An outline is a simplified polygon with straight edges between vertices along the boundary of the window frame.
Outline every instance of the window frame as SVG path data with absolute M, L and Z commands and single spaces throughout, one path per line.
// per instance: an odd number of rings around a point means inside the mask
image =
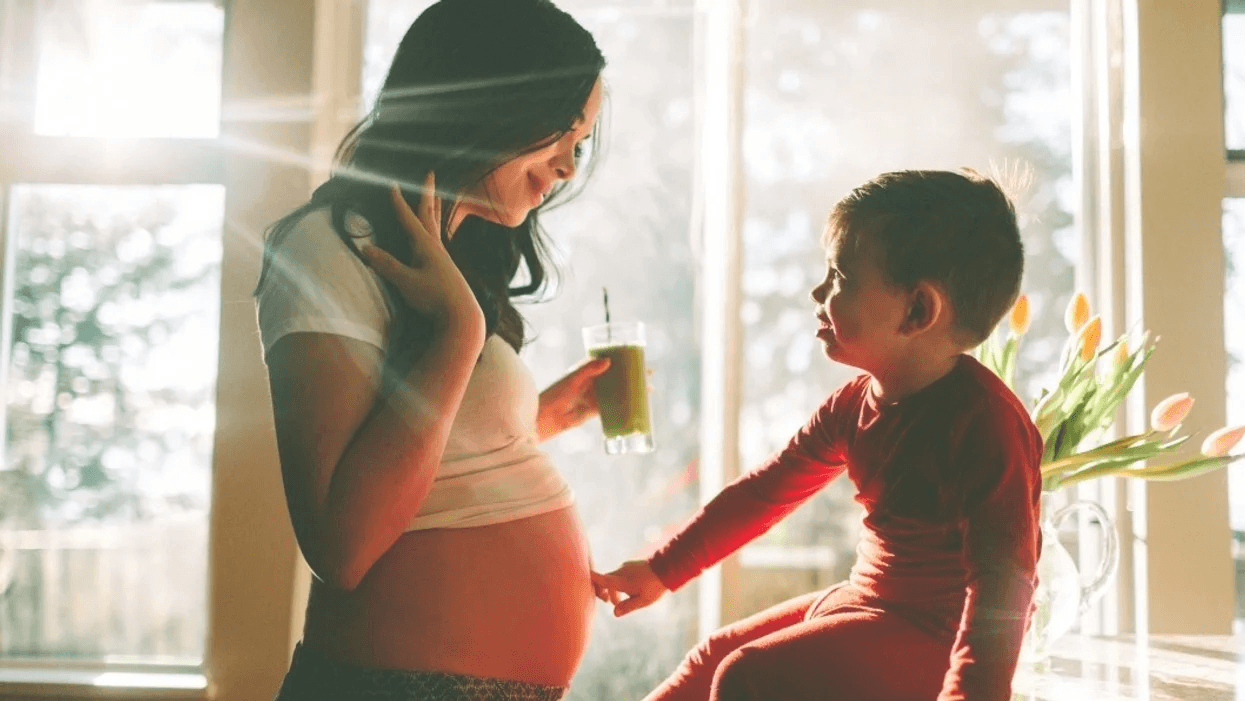
M 1080 89 L 1081 115 L 1074 115 L 1074 150 L 1085 258 L 1077 271 L 1077 287 L 1087 290 L 1104 317 L 1104 333 L 1119 334 L 1130 328 L 1147 328 L 1165 337 L 1164 352 L 1155 356 L 1119 419 L 1131 431 L 1144 430 L 1150 405 L 1173 392 L 1189 391 L 1199 399 L 1199 410 L 1188 426 L 1197 433 L 1213 430 L 1225 422 L 1226 352 L 1205 337 L 1222 337 L 1222 274 L 1204 275 L 1199 266 L 1222 271 L 1221 192 L 1245 193 L 1245 153 L 1224 151 L 1220 0 L 1205 0 L 1176 7 L 1158 0 L 1069 0 L 1073 20 L 1074 86 Z M 1118 519 L 1124 554 L 1116 588 L 1082 624 L 1088 633 L 1228 633 L 1233 619 L 1234 590 L 1227 511 L 1227 472 L 1220 471 L 1184 482 L 1149 485 L 1141 480 L 1104 479 L 1078 488 L 1078 497 L 1103 501 Z M 700 212 L 706 243 L 706 309 L 701 338 L 722 338 L 721 344 L 705 343 L 703 405 L 723 408 L 702 418 L 702 503 L 738 473 L 739 319 L 730 303 L 739 301 L 743 165 L 740 153 L 744 76 L 742 57 L 750 0 L 718 0 L 705 3 L 701 52 L 705 114 L 701 115 L 702 150 L 720 149 L 721 155 L 698 153 L 699 167 L 719 170 L 701 178 Z M 701 579 L 701 632 L 732 619 L 740 604 L 738 553 Z M 1096 535 L 1087 522 L 1079 529 L 1083 543 L 1092 544 Z M 1175 260 L 1187 266 L 1182 276 L 1162 274 Z M 1188 596 L 1188 581 L 1201 583 L 1196 596 Z M 1195 372 L 1180 359 L 1199 356 Z M 1093 558 L 1093 546 L 1080 549 L 1086 561 Z M 1243 0 L 1226 0 L 1239 10 Z M 1194 231 L 1180 223 L 1197 221 Z
M 1245 198 L 1245 149 L 1225 150 L 1226 163 L 1225 198 Z M 1222 8 L 1223 16 L 1231 14 L 1240 15 L 1245 15 L 1245 0 L 1223 0 Z
M 7 192 L 12 182 L 104 185 L 205 183 L 225 186 L 225 226 L 222 236 L 220 344 L 209 522 L 207 640 L 202 668 L 167 677 L 155 668 L 0 667 L 0 700 L 47 698 L 157 698 L 241 700 L 270 697 L 278 687 L 295 641 L 300 637 L 307 579 L 286 514 L 272 423 L 266 372 L 256 331 L 252 291 L 259 269 L 258 243 L 269 223 L 306 199 L 336 140 L 335 100 L 350 89 L 333 81 L 343 67 L 314 62 L 327 44 L 349 48 L 336 21 L 344 11 L 358 15 L 363 2 L 336 3 L 329 0 L 215 0 L 224 11 L 221 131 L 216 138 L 118 140 L 88 137 L 46 137 L 33 134 L 32 113 L 0 112 L 0 150 L 21 156 L 0 162 L 0 215 L 7 215 Z M 262 110 L 230 109 L 247 105 L 281 104 L 288 95 L 309 95 L 308 103 L 293 118 L 264 115 Z M 33 91 L 33 45 L 15 40 L 10 51 L 25 77 L 16 92 L 27 95 Z M 132 682 L 103 685 L 99 672 L 133 672 Z M 33 36 L 33 13 L 26 12 L 24 33 L 8 28 L 9 37 Z M 282 41 L 273 41 L 268 27 L 282 27 Z M 355 67 L 361 62 L 361 52 L 355 48 Z
M 1176 6 L 1156 0 L 1121 1 L 1121 153 L 1122 197 L 1111 203 L 1123 224 L 1113 235 L 1109 269 L 1115 278 L 1114 299 L 1126 328 L 1146 328 L 1162 338 L 1162 352 L 1155 355 L 1124 412 L 1129 431 L 1144 430 L 1148 420 L 1147 407 L 1172 393 L 1187 391 L 1198 399 L 1198 410 L 1187 423 L 1189 431 L 1203 434 L 1222 426 L 1226 418 L 1226 350 L 1223 343 L 1223 291 L 1222 200 L 1229 177 L 1224 141 L 1224 99 L 1222 75 L 1222 5 L 1220 0 L 1201 0 Z M 1124 629 L 1137 634 L 1227 634 L 1231 631 L 1235 597 L 1226 469 L 1193 479 L 1165 484 L 1130 480 L 1119 489 L 1124 547 L 1129 555 L 1131 627 Z
M 233 0 L 225 5 L 222 131 L 217 139 L 130 139 L 120 153 L 112 140 L 34 136 L 28 117 L 8 112 L 0 124 L 0 151 L 23 155 L 0 164 L 0 216 L 7 210 L 7 186 L 14 182 L 113 184 L 220 183 L 226 187 L 220 354 L 210 536 L 209 637 L 204 659 L 205 687 L 182 696 L 170 689 L 104 687 L 72 682 L 0 683 L 0 699 L 64 697 L 251 699 L 273 694 L 300 633 L 309 575 L 293 541 L 281 489 L 266 381 L 250 294 L 258 269 L 257 242 L 267 224 L 303 200 L 326 172 L 334 144 L 357 114 L 366 0 Z M 1187 308 L 1200 309 L 1199 321 L 1222 317 L 1222 294 L 1212 295 L 1213 279 L 1191 291 L 1176 276 L 1146 275 L 1173 234 L 1163 223 L 1175 217 L 1219 217 L 1221 195 L 1245 197 L 1245 153 L 1223 151 L 1221 73 L 1220 0 L 1169 7 L 1160 0 L 1072 0 L 1073 11 L 1087 20 L 1101 11 L 1118 24 L 1092 28 L 1102 42 L 1086 60 L 1099 81 L 1088 88 L 1106 109 L 1098 125 L 1084 124 L 1097 141 L 1080 144 L 1099 170 L 1082 172 L 1083 193 L 1095 201 L 1093 255 L 1084 280 L 1116 330 L 1142 321 L 1168 338 L 1139 386 L 1149 401 L 1186 388 L 1200 398 L 1194 430 L 1212 429 L 1223 420 L 1222 351 L 1192 371 L 1181 362 L 1182 346 L 1193 342 Z M 704 338 L 722 338 L 726 343 L 705 345 L 702 405 L 722 408 L 702 415 L 701 499 L 706 500 L 738 473 L 740 329 L 736 308 L 740 293 L 742 198 L 743 48 L 750 0 L 707 0 L 697 11 L 698 130 L 696 232 L 705 247 Z M 1160 487 L 1115 483 L 1099 493 L 1122 519 L 1128 554 L 1109 628 L 1142 632 L 1224 633 L 1231 620 L 1233 580 L 1228 551 L 1226 473 Z M 732 619 L 739 602 L 738 557 L 705 574 L 699 594 L 702 632 Z M 290 95 L 311 95 L 305 117 L 273 122 L 227 109 Z M 1179 244 L 1196 248 L 1198 262 L 1223 261 L 1219 227 L 1202 224 Z M 1187 184 L 1172 188 L 1175 173 L 1194 178 L 1206 193 L 1184 202 Z M 1137 402 L 1123 414 L 1130 429 L 1145 423 L 1144 407 Z M 1181 572 L 1178 591 L 1165 584 L 1164 570 Z M 52 162 L 72 148 L 73 168 Z M 282 41 L 274 42 L 264 27 L 282 27 Z M 1188 581 L 1202 582 L 1198 596 L 1188 597 Z M 1192 139 L 1194 148 L 1171 148 L 1179 138 Z M 1178 538 L 1159 536 L 1178 522 Z M 1136 127 L 1142 118 L 1151 126 L 1144 137 Z M 1185 67 L 1182 73 L 1162 69 L 1165 63 Z M 1171 89 L 1191 99 L 1170 100 Z

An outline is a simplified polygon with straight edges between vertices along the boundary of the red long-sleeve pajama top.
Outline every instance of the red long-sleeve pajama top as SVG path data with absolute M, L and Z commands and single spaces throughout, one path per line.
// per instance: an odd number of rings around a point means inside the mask
M 952 371 L 919 392 L 887 405 L 874 396 L 869 375 L 861 375 L 835 391 L 781 452 L 728 486 L 648 560 L 659 578 L 672 591 L 772 527 L 845 470 L 858 491 L 856 499 L 864 508 L 863 531 L 849 582 L 884 607 L 890 606 L 935 634 L 955 635 L 940 701 L 1007 701 L 1032 599 L 1040 544 L 1039 516 L 1041 439 L 1022 404 L 996 375 L 969 356 L 963 354 Z

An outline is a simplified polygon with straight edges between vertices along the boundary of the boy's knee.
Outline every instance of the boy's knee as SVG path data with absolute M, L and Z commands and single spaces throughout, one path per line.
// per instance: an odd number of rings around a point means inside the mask
M 739 643 L 726 636 L 719 633 L 710 636 L 702 641 L 688 653 L 683 662 L 684 666 L 691 670 L 700 670 L 707 669 L 711 675 L 727 656 L 736 651 Z
M 771 698 L 768 694 L 773 682 L 766 658 L 765 650 L 753 647 L 744 646 L 725 656 L 718 666 L 714 677 L 712 698 L 716 701 L 754 701 Z

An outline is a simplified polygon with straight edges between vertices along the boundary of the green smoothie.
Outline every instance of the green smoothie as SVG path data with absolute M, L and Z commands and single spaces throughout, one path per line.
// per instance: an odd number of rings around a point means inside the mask
M 600 416 L 605 437 L 610 438 L 651 433 L 644 346 L 619 344 L 601 346 L 590 349 L 589 354 L 593 357 L 608 357 L 611 361 L 609 369 L 595 379 L 595 388 L 600 410 Z

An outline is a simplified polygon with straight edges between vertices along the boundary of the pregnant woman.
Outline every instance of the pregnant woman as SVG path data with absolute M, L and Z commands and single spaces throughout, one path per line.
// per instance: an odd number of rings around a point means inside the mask
M 305 629 L 277 699 L 555 699 L 563 697 L 588 641 L 593 602 L 588 548 L 569 488 L 538 444 L 596 413 L 591 380 L 608 366 L 608 360 L 587 361 L 540 394 L 519 355 L 526 329 L 513 299 L 539 292 L 548 272 L 537 212 L 571 183 L 593 143 L 601 105 L 603 58 L 591 34 L 547 0 L 440 0 L 418 17 L 402 40 L 373 109 L 340 146 L 333 175 L 310 199 L 269 230 L 256 294 L 288 509 L 301 550 L 314 573 Z

